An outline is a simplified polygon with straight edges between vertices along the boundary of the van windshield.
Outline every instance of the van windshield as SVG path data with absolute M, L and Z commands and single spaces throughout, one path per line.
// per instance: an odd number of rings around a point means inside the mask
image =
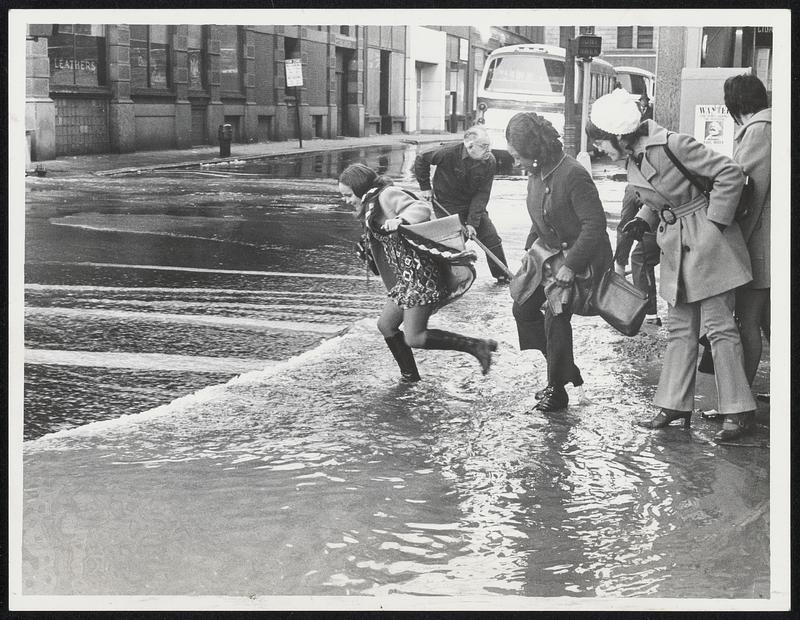
M 625 90 L 632 94 L 638 95 L 647 94 L 646 83 L 644 77 L 639 75 L 626 74 L 618 74 L 617 79 Z
M 537 56 L 522 55 L 518 56 L 503 56 L 493 59 L 487 71 L 484 88 L 488 92 L 508 92 L 528 94 L 555 93 L 562 93 L 564 86 L 564 61 L 559 59 L 544 58 Z

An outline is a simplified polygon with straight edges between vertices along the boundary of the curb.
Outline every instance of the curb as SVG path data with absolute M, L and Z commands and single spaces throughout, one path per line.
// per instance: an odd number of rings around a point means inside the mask
M 234 156 L 223 158 L 216 157 L 207 159 L 138 166 L 92 172 L 96 176 L 111 176 L 169 169 L 199 167 L 211 164 L 221 164 L 227 162 L 266 159 L 288 155 L 307 154 L 330 151 L 347 150 L 355 147 L 380 146 L 387 146 L 395 144 L 427 144 L 437 142 L 443 142 L 440 136 L 429 140 L 412 138 L 402 138 L 398 140 L 383 141 L 351 144 L 346 146 L 333 144 L 310 149 L 293 148 L 274 153 L 265 153 L 241 156 Z M 457 141 L 462 138 L 456 138 L 452 141 Z

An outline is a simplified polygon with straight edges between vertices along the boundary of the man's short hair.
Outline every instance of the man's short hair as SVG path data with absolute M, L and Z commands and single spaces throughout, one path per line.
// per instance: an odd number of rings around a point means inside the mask
M 466 130 L 464 137 L 464 141 L 470 141 L 475 140 L 480 138 L 484 138 L 488 139 L 488 134 L 485 128 L 479 125 L 475 125 Z

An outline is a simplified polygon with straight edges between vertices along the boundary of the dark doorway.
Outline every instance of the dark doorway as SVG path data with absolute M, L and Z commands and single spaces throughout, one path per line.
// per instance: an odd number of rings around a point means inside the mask
M 392 120 L 390 114 L 390 65 L 391 51 L 381 50 L 380 55 L 380 82 L 379 105 L 379 113 L 381 117 L 381 134 L 390 134 L 392 127 Z
M 342 48 L 337 48 L 336 51 L 335 93 L 337 112 L 337 135 L 345 136 L 350 135 L 348 124 L 349 84 L 349 77 L 352 61 L 354 54 L 353 50 Z

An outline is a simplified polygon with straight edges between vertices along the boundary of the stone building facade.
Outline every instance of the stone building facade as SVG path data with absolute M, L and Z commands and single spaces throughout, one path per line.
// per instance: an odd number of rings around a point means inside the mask
M 187 147 L 218 143 L 219 126 L 230 123 L 234 142 L 244 142 L 374 135 L 380 133 L 461 131 L 472 122 L 476 86 L 483 60 L 491 49 L 504 44 L 527 42 L 536 29 L 526 27 L 494 28 L 488 37 L 469 27 L 438 27 L 335 25 L 191 25 L 58 24 L 28 26 L 26 88 L 26 122 L 33 161 L 68 155 Z M 304 83 L 299 87 L 286 87 L 285 60 L 300 59 Z

